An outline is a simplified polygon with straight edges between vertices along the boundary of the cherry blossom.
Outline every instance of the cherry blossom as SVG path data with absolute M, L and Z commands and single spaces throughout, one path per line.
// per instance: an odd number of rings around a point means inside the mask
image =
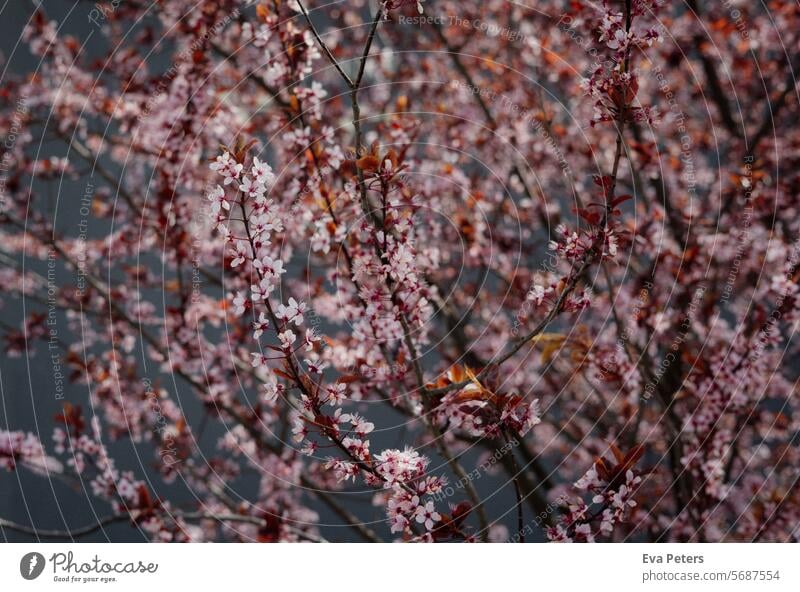
M 235 161 L 229 152 L 224 152 L 223 154 L 219 155 L 209 168 L 221 175 L 224 179 L 224 184 L 228 185 L 239 178 L 240 174 L 243 169 L 243 165 Z M 220 188 L 216 189 L 218 193 Z
M 121 2 L 83 43 L 39 2 L 31 9 L 18 44 L 36 58 L 36 71 L 21 71 L 10 55 L 0 95 L 2 232 L 3 346 L 10 364 L 24 364 L 54 392 L 33 393 L 35 424 L 12 405 L 0 441 L 3 487 L 27 470 L 47 479 L 65 509 L 76 494 L 95 498 L 110 516 L 154 541 L 488 541 L 635 542 L 797 541 L 800 506 L 795 330 L 800 316 L 797 56 L 800 15 L 793 3 L 671 3 L 654 0 L 522 4 L 496 0 L 429 3 L 419 0 L 341 3 L 176 0 L 166 3 Z M 114 48 L 98 61 L 96 46 Z

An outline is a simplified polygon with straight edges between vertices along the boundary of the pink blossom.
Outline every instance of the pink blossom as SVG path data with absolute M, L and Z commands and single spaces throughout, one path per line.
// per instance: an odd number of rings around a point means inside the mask
M 289 298 L 288 304 L 284 306 L 283 304 L 278 305 L 276 312 L 278 318 L 287 322 L 292 322 L 297 326 L 301 325 L 304 320 L 303 314 L 306 310 L 306 304 L 303 302 L 298 303 L 294 298 Z
M 253 335 L 254 339 L 259 339 L 260 337 L 269 325 L 269 322 L 265 313 L 260 311 L 257 321 L 253 322 L 253 328 L 254 330 Z
M 209 168 L 214 171 L 223 176 L 225 186 L 231 183 L 236 179 L 238 179 L 243 167 L 242 163 L 237 163 L 228 152 L 225 152 L 217 157 L 215 161 L 211 164 Z
M 427 501 L 424 506 L 418 506 L 416 510 L 416 521 L 421 524 L 424 524 L 427 530 L 432 530 L 434 526 L 442 517 L 435 510 L 433 501 Z
M 295 333 L 290 330 L 286 330 L 286 331 L 279 333 L 278 337 L 281 343 L 283 349 L 287 350 L 291 350 L 294 343 L 296 339 Z

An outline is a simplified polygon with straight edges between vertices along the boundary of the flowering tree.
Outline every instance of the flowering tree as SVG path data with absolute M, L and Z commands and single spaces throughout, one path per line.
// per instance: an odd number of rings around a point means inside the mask
M 99 55 L 37 8 L 21 35 L 38 66 L 3 78 L 2 278 L 8 307 L 15 296 L 25 305 L 22 323 L 4 323 L 6 354 L 27 357 L 53 380 L 57 416 L 37 414 L 38 434 L 0 424 L 0 468 L 76 483 L 111 506 L 95 523 L 50 531 L 2 517 L 0 527 L 40 537 L 78 537 L 122 521 L 160 541 L 216 540 L 593 541 L 785 541 L 799 538 L 800 489 L 794 331 L 798 318 L 798 95 L 794 76 L 800 57 L 800 11 L 797 4 L 636 0 L 592 2 L 424 1 L 197 0 L 130 1 L 77 5 L 109 52 Z M 114 459 L 113 444 L 123 439 L 145 447 L 150 458 Z M 189 502 L 169 497 L 174 482 L 190 486 Z M 246 493 L 235 484 L 249 474 L 258 485 Z M 88 398 L 78 403 L 66 382 L 76 383 Z M 60 221 L 64 209 L 79 217 L 77 223 Z

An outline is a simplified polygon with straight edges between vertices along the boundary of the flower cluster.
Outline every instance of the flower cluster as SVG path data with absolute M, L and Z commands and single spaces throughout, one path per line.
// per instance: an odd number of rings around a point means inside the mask
M 172 0 L 160 3 L 121 2 L 92 33 L 113 51 L 99 65 L 92 44 L 80 44 L 36 2 L 21 38 L 37 61 L 36 73 L 5 68 L 0 103 L 2 339 L 8 359 L 28 359 L 35 382 L 54 396 L 34 397 L 39 434 L 27 432 L 32 420 L 12 405 L 0 436 L 0 489 L 19 487 L 13 470 L 59 475 L 52 483 L 59 500 L 82 481 L 116 521 L 137 526 L 154 541 L 296 541 L 317 540 L 491 541 L 496 540 L 646 541 L 797 540 L 800 413 L 795 399 L 794 332 L 800 313 L 800 146 L 793 48 L 800 15 L 793 3 L 773 2 L 759 10 L 696 2 L 690 9 L 656 0 L 546 3 L 535 9 L 505 0 L 443 0 L 436 10 L 459 18 L 420 17 L 423 0 L 335 3 Z M 58 189 L 84 187 L 67 200 Z
M 653 17 L 656 2 L 645 0 L 637 0 L 631 3 L 631 10 L 629 15 L 612 10 L 606 1 L 601 12 L 598 28 L 599 42 L 613 51 L 606 62 L 599 64 L 585 82 L 586 91 L 594 100 L 594 114 L 592 120 L 592 125 L 603 122 L 613 122 L 622 123 L 627 121 L 640 122 L 650 125 L 655 124 L 655 117 L 651 107 L 634 104 L 639 90 L 639 74 L 632 65 L 631 55 L 633 51 L 641 51 L 663 40 L 660 31 L 654 27 L 633 27 L 641 21 L 641 17 Z
M 429 460 L 410 448 L 404 450 L 388 449 L 376 456 L 377 465 L 376 472 L 391 491 L 386 507 L 392 532 L 411 533 L 414 522 L 424 526 L 427 531 L 432 531 L 443 517 L 435 510 L 434 501 L 430 499 L 426 500 L 424 496 L 431 496 L 441 491 L 444 483 L 440 478 L 425 476 Z
M 624 455 L 613 444 L 611 449 L 618 464 L 613 465 L 601 457 L 592 466 L 574 485 L 577 490 L 591 493 L 591 506 L 582 499 L 570 504 L 561 517 L 561 523 L 548 530 L 548 537 L 554 542 L 593 542 L 598 539 L 612 536 L 616 526 L 624 520 L 637 505 L 635 498 L 643 479 L 632 469 L 643 453 L 643 448 L 636 448 Z
M 44 475 L 61 472 L 62 468 L 60 463 L 55 459 L 46 455 L 42 443 L 34 434 L 17 431 L 13 432 L 0 430 L 0 468 L 8 470 L 16 470 L 19 464 Z

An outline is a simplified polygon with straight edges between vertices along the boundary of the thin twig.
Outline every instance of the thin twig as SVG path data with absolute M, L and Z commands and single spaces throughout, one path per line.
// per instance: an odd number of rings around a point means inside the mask
M 299 7 L 308 24 L 309 28 L 318 44 L 327 58 L 345 81 L 350 88 L 353 88 L 354 82 L 342 68 L 337 59 L 336 59 L 327 45 L 322 39 L 315 26 L 304 4 L 301 0 L 296 0 Z

